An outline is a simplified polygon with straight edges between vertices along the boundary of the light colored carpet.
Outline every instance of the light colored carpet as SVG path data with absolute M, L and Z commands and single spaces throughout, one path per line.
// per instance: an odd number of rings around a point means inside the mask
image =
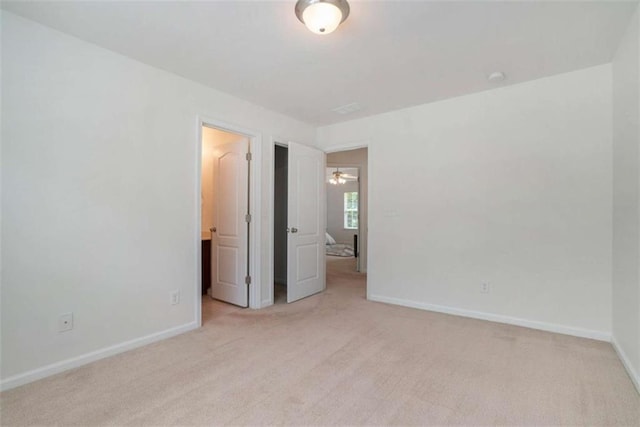
M 1 397 L 2 425 L 275 425 L 603 425 L 640 426 L 640 400 L 610 344 L 472 319 L 468 319 L 365 301 L 365 275 L 350 272 L 352 259 L 329 261 L 328 291 L 292 304 L 279 304 L 265 310 L 253 311 L 204 300 L 205 325 L 199 330 L 141 348 L 3 393 Z

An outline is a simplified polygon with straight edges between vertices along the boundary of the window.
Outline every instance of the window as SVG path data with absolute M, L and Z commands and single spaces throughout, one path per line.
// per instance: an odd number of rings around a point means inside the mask
M 344 229 L 358 229 L 358 192 L 344 192 Z

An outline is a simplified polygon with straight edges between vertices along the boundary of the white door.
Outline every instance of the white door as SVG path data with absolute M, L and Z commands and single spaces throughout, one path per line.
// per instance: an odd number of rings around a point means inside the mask
M 248 179 L 249 169 L 247 157 L 248 147 L 248 139 L 244 138 L 238 141 L 221 145 L 215 147 L 213 172 L 214 176 L 214 196 L 213 223 L 211 249 L 211 297 L 243 307 L 248 307 L 248 286 L 245 281 L 248 274 L 248 224 L 245 219 L 248 212 Z
M 288 150 L 288 231 L 287 260 L 288 267 L 287 276 L 287 301 L 292 302 L 319 292 L 325 289 L 325 224 L 326 220 L 325 209 L 325 186 L 324 182 L 325 168 L 325 154 L 316 149 L 294 143 L 289 143 Z

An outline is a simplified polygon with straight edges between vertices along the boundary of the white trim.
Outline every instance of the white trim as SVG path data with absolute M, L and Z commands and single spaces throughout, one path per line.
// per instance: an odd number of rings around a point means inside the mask
M 367 297 L 370 301 L 375 301 L 430 311 L 495 322 L 525 327 L 540 330 L 608 342 L 611 342 L 611 334 L 607 332 L 591 330 L 562 325 L 530 320 L 495 314 L 437 305 L 424 303 L 379 295 L 371 294 Z
M 262 136 L 259 132 L 215 119 L 201 116 L 197 116 L 197 132 L 196 149 L 198 162 L 196 166 L 196 232 L 196 277 L 200 278 L 201 272 L 201 200 L 199 196 L 201 192 L 201 181 L 202 167 L 201 163 L 202 151 L 202 126 L 207 126 L 228 132 L 245 136 L 249 138 L 249 144 L 252 155 L 250 166 L 250 195 L 249 212 L 252 218 L 249 229 L 250 240 L 249 255 L 249 274 L 252 280 L 249 290 L 249 307 L 253 309 L 261 309 L 261 254 L 260 249 L 262 244 L 261 225 L 261 219 L 262 193 L 261 189 L 262 171 Z M 201 322 L 201 280 L 196 279 L 196 295 L 195 310 L 196 322 Z
M 262 282 L 261 278 L 262 270 L 262 265 L 261 250 L 263 241 L 262 236 L 262 190 L 261 186 L 262 182 L 263 144 L 261 133 L 254 133 L 254 137 L 251 140 L 251 150 L 252 154 L 250 184 L 251 193 L 250 204 L 250 212 L 253 219 L 250 224 L 250 275 L 252 278 L 249 306 L 253 309 L 257 309 L 261 308 L 262 292 Z
M 626 354 L 614 336 L 612 336 L 611 343 L 613 347 L 621 361 L 637 391 L 640 395 L 640 377 L 634 368 Z
M 39 368 L 6 378 L 0 382 L 0 390 L 3 391 L 13 388 L 56 374 L 111 356 L 178 335 L 198 328 L 197 322 L 191 322 L 189 323 L 128 341 L 61 361 Z
M 202 297 L 201 293 L 202 279 L 202 217 L 202 185 L 202 120 L 197 116 L 197 127 L 196 134 L 197 138 L 196 153 L 196 163 L 194 168 L 195 174 L 194 180 L 196 184 L 195 199 L 195 212 L 196 216 L 195 223 L 196 231 L 199 236 L 195 243 L 195 269 L 196 273 L 195 278 L 194 315 L 194 321 L 199 329 L 202 325 Z M 207 288 L 207 293 L 210 291 Z
M 273 242 L 274 236 L 274 230 L 273 232 L 275 218 L 274 217 L 274 188 L 275 182 L 274 178 L 275 164 L 275 157 L 274 152 L 278 139 L 272 135 L 269 140 L 267 148 L 269 155 L 265 154 L 270 161 L 268 162 L 267 195 L 267 221 L 269 225 L 267 233 L 269 245 L 266 249 L 267 251 L 268 265 L 264 267 L 268 281 L 268 288 L 266 297 L 261 302 L 261 309 L 273 305 L 274 301 L 274 246 Z
M 342 145 L 326 147 L 319 148 L 326 153 L 330 153 L 337 152 L 354 150 L 362 148 L 370 148 L 370 142 L 369 138 L 364 140 L 360 140 L 347 143 Z

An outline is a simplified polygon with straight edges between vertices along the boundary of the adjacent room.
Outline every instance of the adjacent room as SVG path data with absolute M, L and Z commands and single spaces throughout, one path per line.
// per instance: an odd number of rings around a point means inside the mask
M 0 5 L 1 186 L 0 263 L 0 425 L 564 425 L 640 426 L 640 15 L 638 1 L 402 1 L 310 0 L 254 1 L 3 1 Z
M 366 273 L 368 214 L 368 149 L 364 147 L 351 150 L 344 150 L 327 153 L 327 239 L 326 254 L 330 257 L 354 258 L 350 260 L 343 260 L 354 271 Z

